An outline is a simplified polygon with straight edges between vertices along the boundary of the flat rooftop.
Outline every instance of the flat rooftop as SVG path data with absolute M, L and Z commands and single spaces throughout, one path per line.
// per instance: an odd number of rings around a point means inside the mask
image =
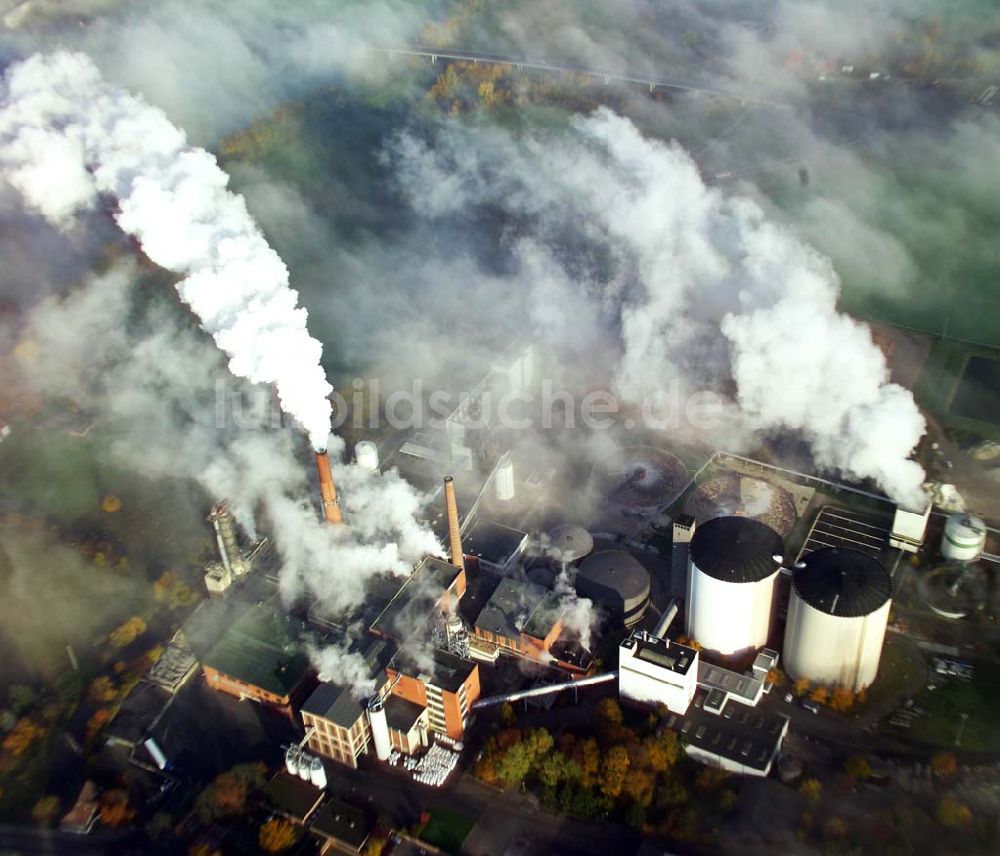
M 338 800 L 330 798 L 314 816 L 310 829 L 314 833 L 326 838 L 330 838 L 347 845 L 354 850 L 359 851 L 374 829 L 374 825 L 363 811 Z
M 763 680 L 734 672 L 707 662 L 703 659 L 699 659 L 697 681 L 700 687 L 708 690 L 717 689 L 724 691 L 737 698 L 746 700 L 749 704 L 755 704 L 763 688 Z
M 665 640 L 633 638 L 637 649 L 635 656 L 640 659 L 680 675 L 687 675 L 695 658 L 695 650 L 686 646 Z
M 505 566 L 510 559 L 517 554 L 528 534 L 524 532 L 490 520 L 477 519 L 470 529 L 462 535 L 463 551 L 468 555 L 478 557 L 482 560 L 498 566 Z
M 444 593 L 454 584 L 460 573 L 457 567 L 436 557 L 427 557 L 422 561 L 371 625 L 371 631 L 381 635 L 402 640 L 407 639 L 423 626 L 432 610 L 439 604 Z
M 541 606 L 550 593 L 542 587 L 527 581 L 505 577 L 500 582 L 475 620 L 475 627 L 517 641 L 520 637 L 521 631 L 530 625 L 534 612 Z M 532 625 L 532 630 L 538 631 L 540 627 Z
M 411 730 L 425 709 L 420 705 L 396 695 L 391 695 L 386 699 L 384 707 L 389 728 L 405 734 Z
M 432 670 L 429 674 L 422 658 L 416 659 L 409 656 L 404 648 L 389 667 L 409 676 L 420 678 L 445 691 L 456 692 L 466 681 L 476 667 L 476 663 L 439 649 L 433 650 L 431 666 Z
M 668 726 L 679 731 L 687 743 L 709 753 L 760 771 L 767 770 L 779 747 L 789 719 L 781 714 L 766 713 L 731 699 L 726 702 L 720 714 L 710 713 L 693 706 L 685 715 L 671 714 L 667 721 Z
M 307 819 L 323 799 L 323 793 L 320 789 L 296 776 L 292 776 L 282 770 L 272 778 L 265 788 L 264 793 L 265 800 L 278 811 L 288 816 L 301 820 Z

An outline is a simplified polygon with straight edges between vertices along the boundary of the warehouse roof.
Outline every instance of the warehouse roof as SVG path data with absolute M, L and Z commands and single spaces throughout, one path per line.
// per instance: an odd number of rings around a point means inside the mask
M 356 851 L 360 851 L 375 827 L 363 811 L 338 800 L 332 798 L 317 812 L 310 827 L 311 831 L 326 838 L 333 839 L 346 845 Z
M 303 623 L 263 604 L 251 609 L 230 626 L 211 650 L 202 660 L 203 664 L 225 675 L 279 696 L 286 696 L 300 683 L 310 669 L 309 659 L 300 649 L 299 640 L 303 630 Z
M 788 718 L 780 714 L 765 713 L 733 700 L 725 702 L 721 715 L 693 709 L 684 717 L 672 713 L 667 721 L 668 727 L 679 728 L 687 747 L 694 747 L 703 753 L 730 760 L 748 768 L 767 771 L 780 746 L 788 725 Z
M 278 811 L 297 820 L 304 820 L 312 814 L 323 798 L 323 791 L 310 783 L 305 781 L 282 770 L 271 779 L 264 791 L 265 800 Z
M 549 593 L 541 587 L 529 582 L 506 577 L 502 579 L 481 611 L 475 622 L 477 628 L 516 640 L 520 640 L 520 633 L 529 623 L 533 614 Z
M 697 528 L 691 540 L 690 551 L 691 560 L 701 572 L 717 579 L 734 583 L 752 583 L 766 578 L 777 572 L 779 566 L 774 557 L 783 554 L 783 542 L 779 535 L 767 525 L 751 518 L 728 516 L 711 519 Z
M 793 571 L 793 586 L 798 596 L 810 606 L 827 614 L 840 617 L 859 617 L 867 615 L 882 607 L 892 596 L 891 577 L 879 561 L 867 554 L 852 549 L 824 548 L 809 553 Z
M 399 639 L 407 639 L 425 623 L 433 608 L 439 604 L 444 593 L 452 587 L 461 572 L 459 568 L 438 558 L 426 557 L 417 567 L 371 626 L 372 631 L 381 635 Z

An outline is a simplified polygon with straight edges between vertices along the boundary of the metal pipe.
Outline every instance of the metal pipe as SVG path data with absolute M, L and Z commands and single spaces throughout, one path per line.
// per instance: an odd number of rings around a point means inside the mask
M 444 480 L 444 491 L 450 547 L 450 563 L 464 571 L 464 554 L 462 548 L 457 502 L 454 489 L 453 477 L 447 476 Z
M 619 674 L 618 669 L 614 671 L 591 677 L 545 686 L 477 700 L 473 705 L 473 709 L 480 709 L 529 698 L 547 695 L 571 688 L 577 689 L 581 687 L 590 686 L 605 683 L 617 679 Z
M 663 614 L 655 628 L 653 634 L 658 639 L 663 640 L 670 625 L 678 612 L 678 605 L 675 599 Z
M 326 521 L 333 524 L 342 524 L 343 520 L 331 468 L 328 454 L 326 450 L 320 450 L 315 453 L 316 462 L 320 483 L 323 515 Z

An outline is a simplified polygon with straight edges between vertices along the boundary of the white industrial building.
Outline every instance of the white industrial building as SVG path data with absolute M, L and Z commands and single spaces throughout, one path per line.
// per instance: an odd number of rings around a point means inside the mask
M 896 509 L 889 541 L 890 546 L 907 552 L 916 553 L 923 544 L 931 508 L 929 502 L 925 509 L 918 511 L 912 511 L 900 507 Z
M 619 650 L 619 693 L 624 698 L 641 703 L 664 704 L 671 712 L 682 714 L 688 709 L 697 689 L 698 669 L 698 652 L 692 648 L 667 640 L 662 640 L 641 631 L 637 631 L 621 643 Z
M 698 527 L 691 538 L 689 559 L 686 614 L 687 635 L 707 650 L 726 656 L 743 653 L 764 646 L 768 637 L 775 579 L 781 567 L 783 545 L 780 536 L 767 525 L 749 518 L 730 516 L 716 518 Z
M 818 684 L 844 686 L 856 691 L 870 685 L 876 679 L 891 603 L 892 585 L 890 576 L 877 559 L 855 550 L 836 548 L 824 548 L 810 553 L 794 569 L 784 642 L 784 660 L 787 673 L 792 679 L 806 678 Z

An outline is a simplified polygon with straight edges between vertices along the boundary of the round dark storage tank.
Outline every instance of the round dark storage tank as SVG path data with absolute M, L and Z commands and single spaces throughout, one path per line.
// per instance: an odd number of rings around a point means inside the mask
M 871 684 L 877 675 L 892 596 L 891 577 L 879 561 L 868 554 L 849 549 L 823 548 L 810 553 L 795 567 L 785 632 L 784 651 L 786 670 L 793 679 L 805 678 L 820 684 L 845 686 L 856 691 Z
M 626 627 L 630 627 L 640 621 L 648 607 L 650 591 L 650 577 L 645 568 L 628 552 L 620 550 L 607 550 L 593 553 L 583 560 L 576 575 L 576 588 L 579 595 L 590 599 L 607 609 L 615 619 L 623 621 Z
M 549 534 L 549 548 L 557 559 L 562 562 L 571 563 L 576 562 L 590 554 L 595 546 L 592 536 L 582 527 L 571 525 L 563 525 L 552 530 Z
M 774 582 L 780 567 L 783 543 L 779 535 L 767 525 L 751 518 L 728 516 L 713 519 L 697 527 L 690 543 L 687 608 L 687 634 L 708 650 L 725 655 L 739 654 L 765 645 L 768 637 Z

